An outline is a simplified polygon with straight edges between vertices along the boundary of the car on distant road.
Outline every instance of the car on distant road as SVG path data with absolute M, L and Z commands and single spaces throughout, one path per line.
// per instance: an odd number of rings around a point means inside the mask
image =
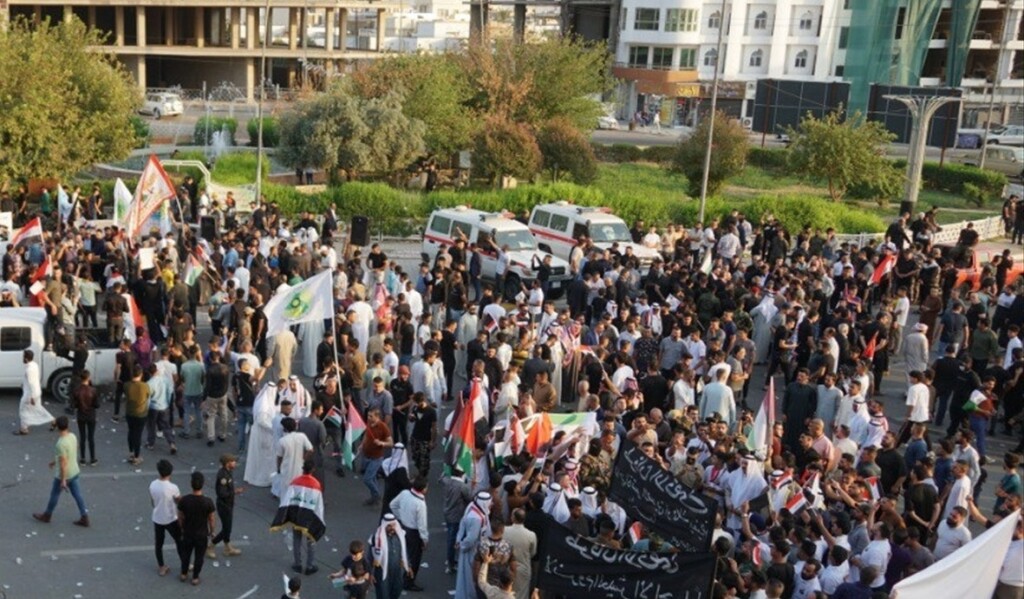
M 605 130 L 617 130 L 619 126 L 618 120 L 612 116 L 605 115 L 598 118 L 597 128 Z
M 139 113 L 152 115 L 155 119 L 159 119 L 164 116 L 174 116 L 181 115 L 184 111 L 184 106 L 180 96 L 172 93 L 147 93 Z
M 987 144 L 1019 146 L 1024 146 L 1024 126 L 1016 125 L 1011 125 L 1003 126 L 993 126 L 988 132 L 983 128 L 959 129 L 958 134 L 958 147 L 971 147 L 966 145 L 961 146 L 960 143 L 961 138 L 965 144 L 968 143 L 968 138 L 977 136 L 977 145 L 973 147 L 981 147 L 981 141 L 987 138 Z
M 1024 147 L 989 144 L 982 150 L 966 150 L 958 152 L 953 158 L 953 162 L 973 166 L 979 166 L 982 152 L 985 152 L 985 169 L 1003 173 L 1012 178 L 1024 177 Z

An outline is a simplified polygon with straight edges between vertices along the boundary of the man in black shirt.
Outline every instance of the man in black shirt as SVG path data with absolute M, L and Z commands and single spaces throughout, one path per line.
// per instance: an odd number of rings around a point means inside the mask
M 939 358 L 932 366 L 934 372 L 933 385 L 936 390 L 936 401 L 937 405 L 934 416 L 934 423 L 941 427 L 949 404 L 950 398 L 955 389 L 960 371 L 961 363 L 955 356 L 956 346 L 951 344 L 946 346 L 943 357 Z
M 430 453 L 437 443 L 437 412 L 435 406 L 431 405 L 423 393 L 417 393 L 413 396 L 415 402 L 410 415 L 410 419 L 413 424 L 411 435 L 411 447 L 414 464 L 419 476 L 428 477 L 430 468 Z
M 204 496 L 202 491 L 205 481 L 203 474 L 197 471 L 192 473 L 191 480 L 192 493 L 180 499 L 178 503 L 178 519 L 182 534 L 179 553 L 181 560 L 180 580 L 184 582 L 188 579 L 189 566 L 192 561 L 192 586 L 200 585 L 200 576 L 204 562 L 204 556 L 209 539 L 213 534 L 215 523 L 215 505 L 211 499 Z
M 817 393 L 815 388 L 808 384 L 809 374 L 807 370 L 802 368 L 797 371 L 796 380 L 787 386 L 783 398 L 782 409 L 784 417 L 785 429 L 783 442 L 786 447 L 794 450 L 798 449 L 799 437 L 806 429 L 807 424 L 815 414 L 817 399 Z
M 795 581 L 795 570 L 793 565 L 788 563 L 787 558 L 790 551 L 790 545 L 786 540 L 781 540 L 771 544 L 771 563 L 768 567 L 766 573 L 769 580 L 774 579 L 783 583 L 784 589 L 780 599 L 789 599 L 793 596 Z
M 892 431 L 884 433 L 881 443 L 881 448 L 876 457 L 875 461 L 881 470 L 880 481 L 882 495 L 899 494 L 902 490 L 903 484 L 906 478 L 907 470 L 905 460 L 896 449 L 896 436 Z
M 211 541 L 206 553 L 207 558 L 216 559 L 215 547 L 219 542 L 224 542 L 224 556 L 228 557 L 240 555 L 241 551 L 231 545 L 231 536 L 233 520 L 233 511 L 236 494 L 241 493 L 242 489 L 234 486 L 233 473 L 237 465 L 237 458 L 230 454 L 225 454 L 220 457 L 221 466 L 215 482 L 216 509 L 221 521 L 221 530 Z
M 210 352 L 210 364 L 207 368 L 205 376 L 205 390 L 206 400 L 204 404 L 204 409 L 207 445 L 211 447 L 214 445 L 214 437 L 216 431 L 218 440 L 222 442 L 226 440 L 226 433 L 228 422 L 227 396 L 231 379 L 231 372 L 227 365 L 223 364 L 220 352 Z M 219 427 L 216 426 L 219 418 Z
M 408 443 L 407 425 L 409 412 L 413 405 L 413 390 L 410 378 L 410 368 L 405 365 L 400 365 L 396 376 L 391 382 L 389 386 L 393 402 L 392 415 L 392 431 L 395 442 Z

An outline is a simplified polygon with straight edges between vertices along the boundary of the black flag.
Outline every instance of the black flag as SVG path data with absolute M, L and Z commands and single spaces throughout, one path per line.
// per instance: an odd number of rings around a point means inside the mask
M 715 522 L 716 503 L 711 499 L 691 489 L 680 482 L 669 472 L 635 446 L 621 449 L 615 464 L 608 497 L 620 505 L 633 518 L 643 523 L 646 528 L 657 532 L 670 544 L 681 551 L 699 553 L 709 551 Z
M 594 542 L 573 532 L 549 518 L 539 555 L 538 588 L 573 599 L 709 599 L 716 559 L 712 553 L 693 554 L 644 552 L 614 549 Z

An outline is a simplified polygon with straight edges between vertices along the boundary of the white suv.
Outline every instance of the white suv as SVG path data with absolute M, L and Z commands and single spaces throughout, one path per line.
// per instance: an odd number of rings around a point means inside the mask
M 505 299 L 512 299 L 521 289 L 521 284 L 529 287 L 536 278 L 536 272 L 533 267 L 534 262 L 543 260 L 548 253 L 539 250 L 533 235 L 525 225 L 501 213 L 489 213 L 462 206 L 434 211 L 429 218 L 422 238 L 421 255 L 423 261 L 432 264 L 441 246 L 453 246 L 458 238 L 476 244 L 482 259 L 481 268 L 481 279 L 495 281 L 498 249 L 508 245 L 509 264 L 502 291 Z M 567 261 L 554 256 L 551 263 L 550 297 L 558 297 L 563 293 L 569 282 L 570 276 Z
M 142 108 L 138 112 L 153 115 L 155 119 L 159 119 L 163 116 L 181 115 L 183 112 L 183 103 L 180 96 L 170 93 L 150 93 L 146 95 Z
M 606 208 L 581 206 L 561 201 L 553 203 L 535 206 L 530 217 L 529 228 L 541 249 L 566 260 L 582 235 L 586 235 L 596 247 L 604 250 L 612 247 L 613 243 L 617 243 L 620 251 L 624 253 L 627 247 L 632 249 L 632 254 L 638 258 L 641 272 L 646 275 L 655 259 L 660 257 L 658 251 L 639 244 L 633 243 L 629 229 L 624 221 Z

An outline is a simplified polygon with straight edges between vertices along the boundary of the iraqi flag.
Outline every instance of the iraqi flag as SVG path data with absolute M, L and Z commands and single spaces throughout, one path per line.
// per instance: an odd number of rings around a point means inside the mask
M 768 451 L 772 445 L 772 438 L 775 414 L 775 392 L 774 377 L 770 377 L 769 382 L 769 388 L 755 418 L 752 431 L 747 441 L 747 447 L 757 455 L 758 459 L 763 460 L 768 459 Z
M 322 488 L 319 482 L 311 475 L 304 474 L 293 479 L 283 494 L 280 505 L 271 526 L 271 531 L 277 531 L 289 526 L 300 532 L 309 539 L 315 542 L 321 539 L 324 535 L 326 528 L 324 521 Z
M 631 545 L 634 545 L 638 542 L 643 538 L 643 526 L 640 521 L 635 522 L 629 527 L 628 532 L 631 541 Z
M 876 352 L 877 341 L 878 333 L 872 336 L 866 345 L 862 353 L 862 357 L 868 359 L 873 359 Z
M 172 182 L 155 155 L 151 155 L 142 172 L 132 200 L 125 225 L 130 238 L 139 238 L 155 216 L 162 235 L 170 228 L 168 204 L 177 197 L 174 187 Z
M 865 479 L 870 491 L 872 498 L 872 502 L 878 502 L 882 496 L 880 490 L 878 476 L 872 476 Z
M 125 292 L 122 296 L 128 304 L 129 326 L 125 326 L 125 337 L 134 342 L 136 339 L 136 328 L 147 326 L 142 314 L 133 295 Z
M 347 417 L 345 425 L 345 430 L 342 449 L 343 464 L 352 470 L 355 454 L 354 449 L 364 434 L 366 427 L 365 423 L 359 413 L 350 402 L 347 407 Z
M 872 285 L 879 285 L 884 277 L 890 273 L 894 266 L 896 259 L 895 255 L 890 253 L 884 253 L 875 268 L 871 280 Z
M 43 230 L 41 225 L 41 221 L 39 217 L 35 217 L 29 221 L 21 228 L 13 236 L 10 240 L 9 244 L 15 247 L 34 240 L 41 240 L 43 236 Z
M 801 491 L 796 493 L 786 502 L 785 507 L 791 515 L 796 515 L 801 511 L 809 506 L 809 503 L 802 488 Z

